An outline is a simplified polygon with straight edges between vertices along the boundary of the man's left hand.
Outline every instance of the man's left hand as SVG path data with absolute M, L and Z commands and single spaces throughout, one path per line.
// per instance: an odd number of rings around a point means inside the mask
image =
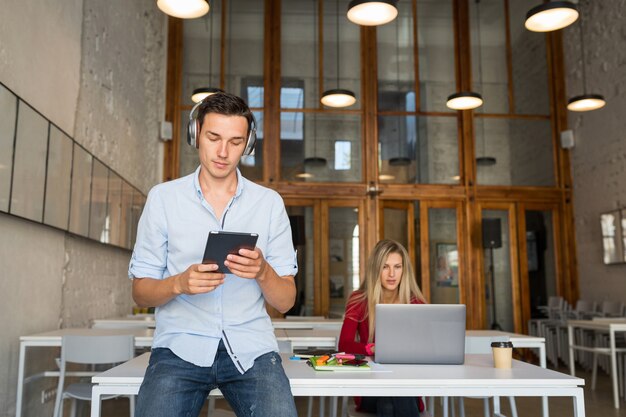
M 224 263 L 230 270 L 234 274 L 240 277 L 251 279 L 263 278 L 267 265 L 262 252 L 259 248 L 255 248 L 254 250 L 240 249 L 237 255 L 229 254 Z

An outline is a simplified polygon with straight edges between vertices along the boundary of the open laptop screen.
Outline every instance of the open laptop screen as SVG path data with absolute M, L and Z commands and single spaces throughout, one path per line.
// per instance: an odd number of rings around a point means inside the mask
M 464 358 L 466 319 L 466 306 L 455 304 L 377 304 L 376 309 L 375 340 L 375 359 L 376 363 L 399 364 L 464 364 Z

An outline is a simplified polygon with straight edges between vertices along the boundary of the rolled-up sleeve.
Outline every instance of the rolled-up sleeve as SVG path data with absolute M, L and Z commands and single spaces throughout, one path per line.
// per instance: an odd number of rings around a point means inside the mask
M 161 198 L 158 192 L 158 186 L 149 191 L 148 197 L 138 224 L 137 237 L 130 263 L 128 272 L 129 278 L 149 278 L 162 279 L 167 268 L 167 248 L 166 217 Z
M 285 209 L 284 202 L 278 193 L 276 193 L 270 222 L 270 238 L 268 242 L 268 248 L 265 257 L 267 261 L 279 276 L 296 276 L 298 269 L 296 255 L 293 245 L 291 228 L 289 218 Z

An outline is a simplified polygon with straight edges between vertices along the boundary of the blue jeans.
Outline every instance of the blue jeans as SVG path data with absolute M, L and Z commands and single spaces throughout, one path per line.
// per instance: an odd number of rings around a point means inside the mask
M 136 417 L 197 417 L 211 389 L 219 388 L 238 417 L 246 416 L 265 417 L 296 417 L 297 413 L 289 382 L 284 372 L 280 356 L 274 352 L 267 353 L 256 359 L 252 368 L 242 375 L 234 365 L 221 341 L 212 367 L 201 367 L 182 360 L 167 348 L 156 348 L 152 350 L 149 365 L 138 395 L 136 409 Z

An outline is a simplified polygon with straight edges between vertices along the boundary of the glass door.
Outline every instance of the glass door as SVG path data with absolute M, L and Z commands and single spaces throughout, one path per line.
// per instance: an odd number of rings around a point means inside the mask
M 556 244 L 559 233 L 559 218 L 557 205 L 543 204 L 518 204 L 518 221 L 521 232 L 518 239 L 520 248 L 520 271 L 522 287 L 521 289 L 523 310 L 523 324 L 527 323 L 528 319 L 541 317 L 538 306 L 546 306 L 549 296 L 557 296 L 563 293 L 561 288 L 560 247 Z

